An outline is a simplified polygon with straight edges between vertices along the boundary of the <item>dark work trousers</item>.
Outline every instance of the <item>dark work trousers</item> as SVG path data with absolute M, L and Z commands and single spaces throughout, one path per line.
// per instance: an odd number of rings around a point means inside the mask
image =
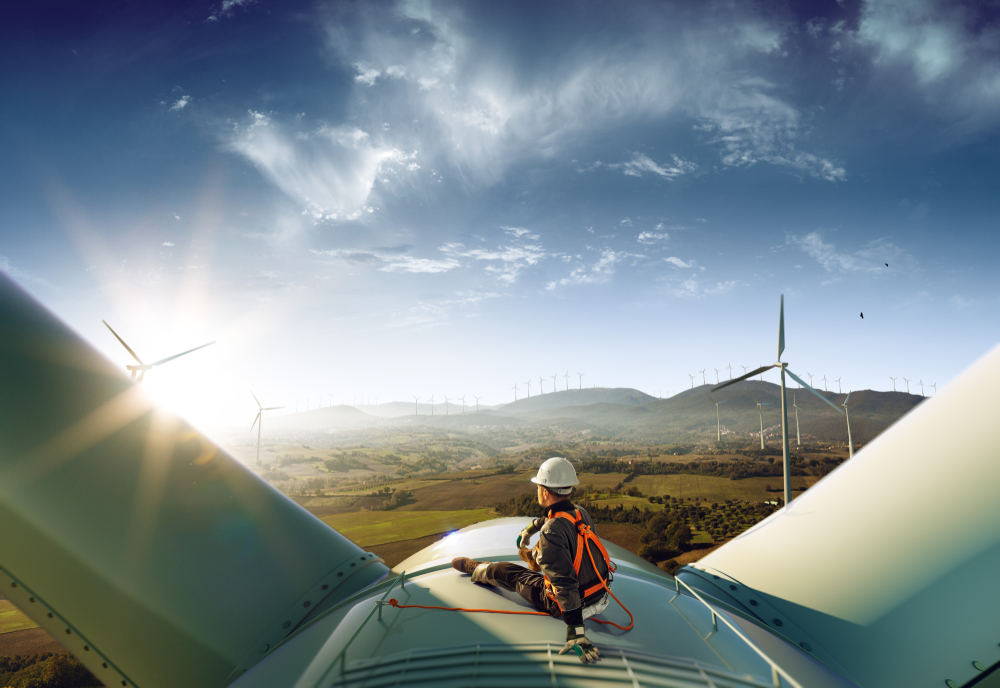
M 471 576 L 473 582 L 504 588 L 517 593 L 537 609 L 557 617 L 561 616 L 561 612 L 556 602 L 547 597 L 544 592 L 544 576 L 540 573 L 532 571 L 518 564 L 510 562 L 497 562 L 477 567 Z

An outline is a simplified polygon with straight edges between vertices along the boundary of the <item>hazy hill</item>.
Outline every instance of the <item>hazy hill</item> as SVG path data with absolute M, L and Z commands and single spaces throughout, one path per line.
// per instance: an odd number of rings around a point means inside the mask
M 375 425 L 379 419 L 369 415 L 352 406 L 346 405 L 338 405 L 303 412 L 270 416 L 265 415 L 263 430 L 264 435 L 300 431 L 318 431 L 360 427 L 367 425 Z
M 631 388 L 588 388 L 576 390 L 573 389 L 521 398 L 514 402 L 495 406 L 492 412 L 507 415 L 515 415 L 536 414 L 540 412 L 570 407 L 598 404 L 614 404 L 628 406 L 639 406 L 657 399 L 652 396 Z
M 436 415 L 453 415 L 462 413 L 462 405 L 460 400 L 457 404 L 453 399 L 446 405 L 442 400 L 434 404 L 432 409 L 431 404 L 424 401 L 418 403 L 410 402 L 391 402 L 374 405 L 357 406 L 358 409 L 369 415 L 384 418 L 395 418 L 416 415 L 425 416 Z M 475 412 L 475 401 L 471 395 L 466 395 L 465 413 Z M 480 410 L 489 408 L 481 403 Z

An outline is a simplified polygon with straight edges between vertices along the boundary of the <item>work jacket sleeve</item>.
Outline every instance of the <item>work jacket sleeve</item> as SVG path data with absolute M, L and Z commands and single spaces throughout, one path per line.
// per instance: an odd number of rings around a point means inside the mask
M 552 519 L 542 530 L 540 534 L 539 554 L 537 558 L 541 571 L 552 585 L 558 603 L 563 612 L 580 609 L 582 605 L 577 575 L 573 566 L 573 562 L 576 533 L 575 529 L 567 520 L 565 528 L 560 522 L 565 519 Z

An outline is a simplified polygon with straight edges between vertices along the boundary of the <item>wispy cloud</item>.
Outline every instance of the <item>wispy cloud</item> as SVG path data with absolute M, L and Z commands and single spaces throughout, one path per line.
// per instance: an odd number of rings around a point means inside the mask
M 6 255 L 0 255 L 0 271 L 4 272 L 16 279 L 22 282 L 32 283 L 44 286 L 50 289 L 57 290 L 54 286 L 48 282 L 31 274 L 25 270 L 13 264 Z
M 729 292 L 739 284 L 738 280 L 719 282 L 712 284 L 703 284 L 697 277 L 690 277 L 671 287 L 671 290 L 674 295 L 681 298 L 701 298 L 707 296 L 714 296 L 723 295 Z
M 166 242 L 162 242 L 162 246 L 167 247 L 172 247 L 175 245 L 174 242 L 168 241 L 164 241 Z
M 419 168 L 413 164 L 417 152 L 406 153 L 396 148 L 372 141 L 367 132 L 350 125 L 335 127 L 323 126 L 311 131 L 289 131 L 267 114 L 251 111 L 246 119 L 234 125 L 226 138 L 227 148 L 247 158 L 273 183 L 288 196 L 302 204 L 315 220 L 354 220 L 374 210 L 368 203 L 376 180 L 398 178 Z
M 826 242 L 820 232 L 812 232 L 804 236 L 790 235 L 785 243 L 799 248 L 816 261 L 828 273 L 863 273 L 875 275 L 909 272 L 919 269 L 919 263 L 913 256 L 906 253 L 899 247 L 883 238 L 872 240 L 855 252 L 839 251 L 834 244 Z
M 338 260 L 357 265 L 375 265 L 379 271 L 387 272 L 427 273 L 434 274 L 447 272 L 461 266 L 457 260 L 450 258 L 442 260 L 423 258 L 406 255 L 409 246 L 379 249 L 333 249 L 329 250 L 309 249 L 310 253 L 319 257 Z
M 642 153 L 634 153 L 631 161 L 620 163 L 603 163 L 599 161 L 580 169 L 581 172 L 595 170 L 602 167 L 612 170 L 619 170 L 628 176 L 641 177 L 647 174 L 652 174 L 668 180 L 672 180 L 679 176 L 697 170 L 697 165 L 689 161 L 686 161 L 675 155 L 672 156 L 672 163 L 661 165 Z
M 487 265 L 485 271 L 504 285 L 510 285 L 516 282 L 523 272 L 528 268 L 536 265 L 550 256 L 539 242 L 540 236 L 524 228 L 512 227 L 503 227 L 504 232 L 510 236 L 513 242 L 493 249 L 469 249 L 463 243 L 451 242 L 445 244 L 438 249 L 451 258 L 470 258 L 475 261 L 485 261 Z
M 616 265 L 629 258 L 644 258 L 643 254 L 636 254 L 612 250 L 605 247 L 601 252 L 600 258 L 594 263 L 590 265 L 580 265 L 572 270 L 567 278 L 551 281 L 546 285 L 546 289 L 550 291 L 562 286 L 586 284 L 602 284 L 608 282 L 615 272 Z
M 665 241 L 669 239 L 669 232 L 642 231 L 637 237 L 637 241 L 640 243 L 650 245 Z
M 252 4 L 257 0 L 223 0 L 220 6 L 212 11 L 205 21 L 218 21 L 222 18 L 227 18 L 233 16 L 234 10 L 239 7 Z
M 191 97 L 189 95 L 185 95 L 180 98 L 170 107 L 170 111 L 179 111 L 185 108 L 191 101 Z
M 684 262 L 682 259 L 672 256 L 671 257 L 665 258 L 664 261 L 673 265 L 677 267 L 686 269 L 694 267 L 694 261 Z

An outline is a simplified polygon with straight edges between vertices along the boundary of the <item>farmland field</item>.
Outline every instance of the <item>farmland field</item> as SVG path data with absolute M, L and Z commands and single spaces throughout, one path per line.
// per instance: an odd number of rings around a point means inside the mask
M 612 488 L 624 480 L 627 474 L 623 473 L 578 473 L 579 487 L 587 485 L 592 485 L 595 489 Z
M 493 476 L 479 480 L 448 480 L 436 481 L 432 484 L 412 490 L 413 503 L 400 507 L 396 512 L 455 510 L 468 508 L 472 506 L 489 506 L 527 492 L 533 491 L 534 486 L 524 480 L 524 475 L 512 474 Z
M 327 516 L 321 519 L 341 534 L 363 547 L 413 539 L 457 529 L 497 517 L 492 509 L 468 509 L 456 511 L 417 511 L 357 512 Z
M 750 501 L 766 501 L 775 500 L 782 496 L 780 492 L 767 492 L 764 487 L 769 485 L 774 489 L 780 489 L 783 483 L 781 477 L 757 477 L 734 481 L 727 478 L 681 474 L 679 475 L 645 475 L 637 477 L 627 484 L 637 488 L 645 495 L 667 495 L 678 498 L 700 498 L 708 502 L 720 502 L 730 499 Z M 791 480 L 793 489 L 811 486 L 819 480 L 813 476 L 792 476 Z
M 8 600 L 0 600 L 0 634 L 28 629 L 39 627 Z

